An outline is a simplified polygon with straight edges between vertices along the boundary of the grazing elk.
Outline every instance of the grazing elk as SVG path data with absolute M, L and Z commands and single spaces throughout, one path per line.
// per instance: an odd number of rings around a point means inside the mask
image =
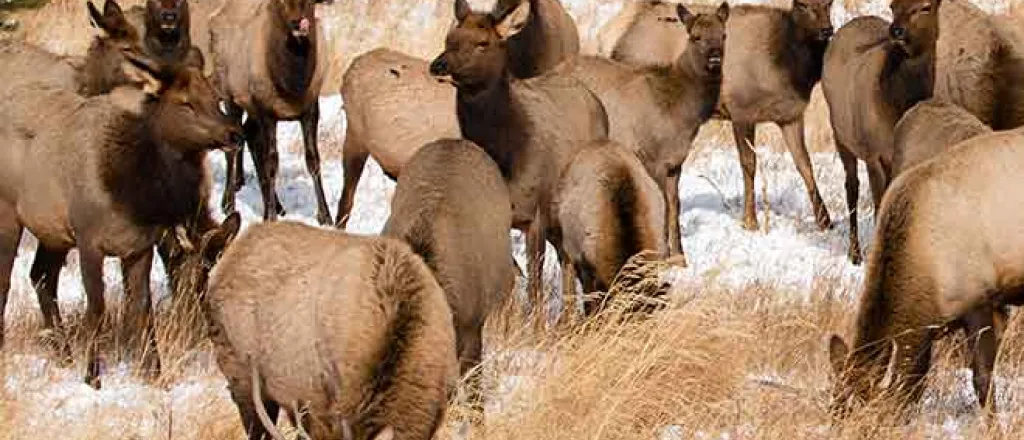
M 0 128 L 0 139 L 6 148 L 0 164 L 0 316 L 6 303 L 12 268 L 23 228 L 31 232 L 40 241 L 30 275 L 38 295 L 47 329 L 61 325 L 56 300 L 59 273 L 69 250 L 77 247 L 87 302 L 85 328 L 90 338 L 86 382 L 100 387 L 96 340 L 104 310 L 103 258 L 108 255 L 120 258 L 125 280 L 125 328 L 129 334 L 146 336 L 144 367 L 150 374 L 160 371 L 151 315 L 150 274 L 155 243 L 173 228 L 207 216 L 205 203 L 207 192 L 204 158 L 208 150 L 233 147 L 242 140 L 240 128 L 221 113 L 214 89 L 195 66 L 158 66 L 155 62 L 126 51 L 126 58 L 146 81 L 145 91 L 122 87 L 103 97 L 83 98 L 69 90 L 45 85 L 21 87 L 0 97 L 10 105 L 0 108 L 0 120 L 16 122 Z
M 726 22 L 730 7 L 724 2 L 715 12 L 708 14 L 694 14 L 682 5 L 677 5 L 678 21 L 686 27 L 690 42 L 687 48 L 671 66 L 636 69 L 614 61 L 596 57 L 583 57 L 562 66 L 598 96 L 609 115 L 610 137 L 622 145 L 636 147 L 639 156 L 665 195 L 667 241 L 672 254 L 683 256 L 679 220 L 680 211 L 679 182 L 681 167 L 691 149 L 691 143 L 701 125 L 709 119 L 718 103 Z
M 936 99 L 921 101 L 906 112 L 896 125 L 894 132 L 894 152 L 890 175 L 890 180 L 919 164 L 938 156 L 957 144 L 977 136 L 991 132 L 990 128 L 973 115 L 959 106 Z
M 275 186 L 278 164 L 276 125 L 280 120 L 299 120 L 303 134 L 306 166 L 312 177 L 317 200 L 317 219 L 322 224 L 330 223 L 330 216 L 322 184 L 317 136 L 319 117 L 319 98 L 325 65 L 321 51 L 325 47 L 315 15 L 315 4 L 326 0 L 228 0 L 210 17 L 212 56 L 214 60 L 214 73 L 219 90 L 231 101 L 228 112 L 237 117 L 243 110 L 249 115 L 245 125 L 246 140 L 255 164 L 264 203 L 264 220 L 274 220 L 285 212 L 277 197 Z M 235 194 L 238 190 L 241 154 L 240 150 L 228 154 L 225 190 L 222 206 L 225 211 L 233 211 Z
M 450 84 L 438 81 L 429 75 L 429 62 L 387 49 L 377 49 L 356 58 L 346 72 L 341 91 L 349 118 L 343 152 L 344 182 L 338 208 L 336 225 L 344 230 L 354 203 L 355 194 L 367 158 L 372 156 L 390 178 L 398 178 L 401 168 L 420 146 L 437 139 L 459 137 L 458 121 L 450 110 L 455 107 L 455 90 Z M 579 52 L 579 41 L 576 25 L 558 0 L 528 0 L 531 10 L 530 18 L 521 31 L 507 41 L 510 70 L 517 78 L 529 78 L 541 75 Z M 520 0 L 500 0 L 494 8 L 493 16 L 502 16 L 518 4 Z
M 934 96 L 964 108 L 995 130 L 1004 130 L 1024 126 L 1024 30 L 1018 17 L 990 15 L 971 3 L 964 1 L 944 1 L 939 11 L 938 38 L 935 60 L 935 75 Z
M 645 210 L 635 206 L 648 199 L 636 194 L 649 184 L 656 186 L 647 174 L 622 172 L 632 166 L 644 170 L 635 156 L 616 154 L 609 149 L 607 116 L 600 101 L 577 80 L 568 76 L 551 74 L 528 80 L 512 80 L 509 72 L 506 41 L 523 26 L 529 14 L 530 3 L 524 2 L 504 16 L 473 12 L 465 0 L 455 0 L 455 13 L 458 23 L 447 35 L 445 51 L 431 64 L 431 74 L 450 77 L 457 89 L 456 112 L 463 136 L 481 146 L 496 163 L 508 183 L 512 207 L 513 227 L 527 232 L 527 253 L 530 261 L 528 287 L 536 307 L 541 304 L 540 271 L 544 257 L 544 242 L 549 238 L 559 252 L 564 275 L 576 264 L 597 265 L 598 261 L 572 261 L 562 243 L 561 221 L 565 220 L 557 205 L 561 196 L 560 180 L 570 164 L 587 158 L 609 170 L 590 169 L 588 186 L 577 182 L 575 197 L 585 197 L 595 205 L 618 213 L 633 212 L 621 224 L 601 223 L 599 233 L 609 236 L 630 236 L 629 240 L 613 240 L 612 244 L 641 247 L 637 249 L 619 249 L 600 244 L 593 245 L 600 254 L 587 253 L 582 256 L 602 261 L 615 261 L 620 254 L 631 252 L 627 257 L 644 249 L 663 250 L 664 235 L 652 243 L 645 239 L 651 221 L 663 228 L 663 204 Z M 617 177 L 614 182 L 600 182 L 600 176 L 615 172 Z M 563 283 L 566 293 L 573 291 L 573 283 Z M 608 190 L 621 190 L 616 194 L 607 194 Z M 580 211 L 569 215 L 587 215 Z M 591 244 L 581 242 L 580 249 Z
M 858 158 L 866 163 L 876 212 L 889 181 L 894 151 L 893 135 L 895 126 L 902 115 L 915 104 L 930 97 L 933 80 L 932 68 L 935 45 L 935 27 L 939 0 L 894 0 L 891 5 L 894 20 L 891 24 L 879 17 L 869 16 L 855 18 L 838 31 L 826 52 L 822 88 L 829 106 L 836 147 L 844 167 L 847 205 L 850 218 L 849 243 L 849 260 L 858 265 L 862 260 L 858 233 L 857 208 L 859 196 Z
M 773 122 L 781 127 L 788 148 L 804 181 L 818 225 L 822 229 L 830 228 L 831 221 L 818 190 L 804 137 L 804 115 L 813 87 L 821 77 L 824 54 L 833 30 L 830 20 L 831 0 L 795 0 L 789 10 L 757 5 L 741 5 L 732 8 L 726 31 L 727 38 L 723 66 L 723 80 L 719 113 L 733 122 L 733 129 L 744 177 L 744 204 L 743 227 L 752 230 L 757 229 L 754 186 L 756 167 L 756 155 L 753 149 L 756 123 Z M 677 27 L 664 26 L 659 14 L 636 14 L 637 20 L 622 37 L 621 41 L 631 41 L 633 32 L 648 32 L 651 25 L 686 41 Z M 638 41 L 616 48 L 612 57 L 617 60 L 650 59 L 643 51 L 654 50 L 654 45 L 664 37 L 653 38 L 649 44 Z M 669 65 L 680 50 L 659 50 L 666 58 L 654 64 Z
M 981 404 L 994 411 L 990 390 L 991 374 L 998 346 L 996 312 L 1001 306 L 1024 304 L 1024 256 L 1021 252 L 1024 237 L 1018 232 L 1024 210 L 1024 197 L 1005 190 L 1017 181 L 1024 167 L 1024 133 L 1017 131 L 980 135 L 956 146 L 946 152 L 903 173 L 893 181 L 882 200 L 874 246 L 870 252 L 864 288 L 858 309 L 852 343 L 849 347 L 839 336 L 832 336 L 829 346 L 830 358 L 837 377 L 832 408 L 839 414 L 847 414 L 858 401 L 868 401 L 884 393 L 913 401 L 920 397 L 924 378 L 930 367 L 932 342 L 958 327 L 967 330 L 969 348 L 973 353 L 974 386 Z
M 404 240 L 420 256 L 431 270 L 445 294 L 452 311 L 461 376 L 465 376 L 479 365 L 482 354 L 483 327 L 489 314 L 502 304 L 514 287 L 514 274 L 509 236 L 511 225 L 511 207 L 507 187 L 497 166 L 485 152 L 470 141 L 449 139 L 433 142 L 420 148 L 404 168 L 391 203 L 391 215 L 384 228 L 383 235 Z M 478 402 L 479 374 L 474 372 L 471 382 L 473 389 L 472 401 Z
M 398 439 L 430 439 L 442 423 L 448 398 L 458 376 L 452 318 L 445 295 L 428 268 L 403 242 L 388 238 L 358 237 L 289 222 L 255 224 L 234 241 L 214 268 L 205 302 L 216 356 L 249 438 L 263 439 L 269 429 L 277 439 L 273 424 L 282 408 L 311 438 Z

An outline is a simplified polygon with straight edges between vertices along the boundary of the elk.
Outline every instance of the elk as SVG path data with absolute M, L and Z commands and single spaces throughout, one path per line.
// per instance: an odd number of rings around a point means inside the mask
M 132 52 L 125 52 L 125 57 L 146 83 L 144 90 L 122 87 L 107 95 L 85 98 L 67 89 L 41 84 L 6 92 L 0 119 L 14 123 L 4 125 L 0 138 L 9 152 L 0 163 L 3 169 L 0 189 L 0 316 L 6 303 L 12 268 L 22 231 L 28 229 L 39 241 L 30 276 L 36 289 L 47 329 L 61 326 L 56 297 L 60 271 L 69 250 L 77 247 L 87 302 L 85 327 L 88 337 L 86 382 L 97 388 L 100 384 L 96 340 L 104 310 L 103 258 L 109 256 L 119 257 L 125 279 L 125 329 L 129 335 L 141 335 L 147 345 L 142 366 L 150 375 L 160 372 L 151 316 L 150 274 L 155 243 L 175 227 L 206 217 L 206 176 L 204 160 L 207 150 L 233 148 L 242 140 L 241 129 L 221 112 L 215 91 L 196 66 L 162 65 Z
M 282 410 L 312 438 L 399 439 L 431 439 L 441 424 L 457 375 L 453 319 L 443 292 L 427 266 L 406 244 L 391 238 L 359 237 L 290 222 L 254 224 L 229 245 L 213 271 L 204 301 L 216 357 L 249 438 L 263 439 L 269 429 L 274 438 L 284 438 L 272 425 Z
M 1019 17 L 993 16 L 983 11 L 969 2 L 959 1 L 944 2 L 939 12 L 940 26 L 934 63 L 935 75 L 934 96 L 964 108 L 995 130 L 1005 130 L 1024 126 L 1024 66 L 1024 36 Z
M 938 156 L 957 144 L 977 136 L 991 132 L 990 128 L 966 110 L 956 105 L 937 99 L 921 101 L 905 113 L 894 128 L 894 152 L 891 169 L 890 180 L 919 164 Z
M 731 8 L 726 34 L 728 38 L 724 50 L 722 89 L 718 114 L 731 121 L 744 177 L 744 201 L 743 228 L 757 230 L 754 187 L 756 167 L 756 155 L 753 149 L 756 123 L 773 122 L 781 127 L 786 143 L 806 187 L 818 227 L 824 230 L 831 227 L 831 220 L 819 193 L 804 137 L 804 115 L 813 87 L 821 77 L 824 54 L 833 30 L 830 20 L 831 0 L 795 0 L 789 10 L 757 5 L 742 5 Z M 661 65 L 671 64 L 680 50 L 667 50 L 657 46 L 659 40 L 684 38 L 679 27 L 665 26 L 662 14 L 636 14 L 636 21 L 619 41 L 630 41 L 629 45 L 616 46 L 612 56 L 617 60 L 642 60 Z M 648 43 L 637 41 L 632 35 L 641 32 L 652 35 Z M 647 51 L 665 56 L 661 61 L 651 59 Z M 672 35 L 667 37 L 650 30 L 652 26 Z
M 644 179 L 653 184 L 647 173 L 621 175 L 621 169 L 630 166 L 621 155 L 611 155 L 607 148 L 608 119 L 602 103 L 577 80 L 565 75 L 551 74 L 528 80 L 512 80 L 509 72 L 506 41 L 525 25 L 531 4 L 524 2 L 503 16 L 472 11 L 465 0 L 455 0 L 455 15 L 458 23 L 448 34 L 444 51 L 431 65 L 431 74 L 449 78 L 456 86 L 456 111 L 463 137 L 480 145 L 495 162 L 509 186 L 512 209 L 512 226 L 526 232 L 529 264 L 528 285 L 536 307 L 541 304 L 540 269 L 543 263 L 545 242 L 548 238 L 559 252 L 564 274 L 568 273 L 574 263 L 561 242 L 563 217 L 558 209 L 560 182 L 570 163 L 594 156 L 607 156 L 593 162 L 614 166 L 614 170 L 592 170 L 589 179 L 599 180 L 602 174 L 616 172 L 622 177 L 614 182 L 594 182 L 589 186 L 576 185 L 589 201 L 616 212 L 628 212 L 624 206 L 642 203 L 637 193 L 645 182 L 618 183 L 629 179 Z M 631 245 L 663 249 L 663 234 L 653 244 L 643 239 L 652 215 L 657 223 L 664 218 L 663 204 L 651 209 L 637 209 L 620 224 L 602 223 L 600 232 L 609 236 L 629 235 L 630 239 L 619 242 L 631 255 L 644 249 L 627 249 Z M 596 246 L 600 252 L 621 255 L 625 250 Z M 588 257 L 615 262 L 615 257 L 587 254 Z M 622 190 L 622 194 L 606 194 L 609 188 Z M 642 164 L 631 154 L 630 158 L 642 171 Z M 574 285 L 564 282 L 567 295 Z
M 895 0 L 891 5 L 894 20 L 891 24 L 878 17 L 868 16 L 855 18 L 838 31 L 826 53 L 822 89 L 829 106 L 836 147 L 844 167 L 847 205 L 850 217 L 849 260 L 860 265 L 862 258 L 858 234 L 857 209 L 860 187 L 857 168 L 858 158 L 866 163 L 876 212 L 889 181 L 894 151 L 893 134 L 896 123 L 911 106 L 930 97 L 933 80 L 932 68 L 934 55 L 937 15 L 940 0 Z
M 274 220 L 285 213 L 278 200 L 275 187 L 278 164 L 276 125 L 280 120 L 298 120 L 301 124 L 305 148 L 306 168 L 312 176 L 317 202 L 317 219 L 322 225 L 331 221 L 322 183 L 317 138 L 319 114 L 319 98 L 325 65 L 320 49 L 325 48 L 314 11 L 315 5 L 325 0 L 270 0 L 254 1 L 228 0 L 210 17 L 211 55 L 214 59 L 214 78 L 220 92 L 230 100 L 229 112 L 237 118 L 243 110 L 249 117 L 244 126 L 246 138 L 256 168 L 264 204 L 264 220 Z M 227 155 L 227 178 L 222 206 L 225 211 L 232 211 L 239 181 L 241 149 Z
M 456 337 L 456 350 L 460 364 L 460 375 L 465 376 L 472 372 L 473 401 L 478 402 L 479 374 L 474 372 L 482 357 L 483 327 L 490 313 L 502 304 L 515 285 L 508 232 L 511 228 L 511 208 L 507 187 L 497 166 L 486 153 L 473 143 L 465 140 L 446 139 L 433 142 L 418 149 L 404 169 L 391 203 L 391 215 L 384 228 L 383 235 L 403 240 L 420 256 L 431 270 L 445 294 L 452 312 Z
M 998 347 L 998 308 L 1023 304 L 1024 257 L 1020 251 L 1024 237 L 1017 233 L 1024 207 L 1024 198 L 1004 190 L 1024 171 L 1024 134 L 1020 130 L 982 135 L 952 147 L 948 151 L 899 175 L 883 196 L 874 245 L 869 254 L 864 288 L 858 307 L 851 346 L 838 336 L 830 338 L 829 355 L 836 377 L 832 410 L 841 416 L 850 412 L 859 401 L 870 401 L 885 392 L 909 403 L 918 400 L 923 388 L 923 380 L 930 367 L 932 342 L 961 327 L 969 333 L 968 346 L 973 355 L 974 386 L 981 405 L 995 411 L 990 392 L 991 373 Z
M 128 50 L 138 53 L 144 53 L 138 29 L 133 25 L 115 0 L 105 0 L 102 12 L 90 1 L 86 3 L 91 21 L 102 33 L 93 39 L 84 58 L 77 77 L 78 91 L 82 96 L 95 96 L 108 93 L 120 85 L 139 84 L 138 79 L 131 77 L 131 70 L 124 70 L 125 59 L 121 52 Z
M 344 181 L 338 207 L 336 226 L 345 229 L 354 202 L 355 194 L 367 158 L 371 156 L 379 163 L 386 174 L 393 179 L 399 177 L 401 168 L 415 152 L 416 148 L 434 140 L 459 136 L 459 124 L 450 109 L 455 107 L 455 90 L 450 84 L 438 81 L 429 75 L 429 62 L 387 49 L 377 49 L 356 58 L 346 72 L 341 91 L 349 118 L 343 153 Z M 530 4 L 531 13 L 527 23 L 520 32 L 507 40 L 510 71 L 515 77 L 524 79 L 541 75 L 579 52 L 579 40 L 576 25 L 558 0 L 524 0 Z M 495 5 L 493 16 L 502 16 L 518 4 L 520 0 L 501 0 Z
M 681 167 L 691 149 L 692 141 L 701 125 L 711 117 L 718 102 L 721 80 L 721 71 L 726 22 L 729 15 L 729 4 L 723 4 L 711 14 L 693 14 L 684 5 L 676 5 L 678 20 L 686 27 L 690 42 L 685 50 L 670 67 L 636 68 L 599 57 L 582 57 L 564 67 L 598 96 L 609 115 L 610 137 L 622 145 L 635 147 L 648 171 L 665 194 L 667 241 L 672 254 L 685 258 L 681 241 L 679 219 L 680 212 L 679 181 Z

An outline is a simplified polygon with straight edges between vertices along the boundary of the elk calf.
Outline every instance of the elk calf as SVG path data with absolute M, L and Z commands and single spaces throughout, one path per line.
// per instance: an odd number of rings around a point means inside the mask
M 403 242 L 388 238 L 358 237 L 289 222 L 254 224 L 229 246 L 214 269 L 206 299 L 213 343 L 218 361 L 249 438 L 263 438 L 282 409 L 313 438 L 397 439 L 431 439 L 443 420 L 448 396 L 457 376 L 453 319 L 444 294 L 427 267 Z M 259 412 L 267 416 L 267 427 L 258 420 Z
M 85 327 L 90 339 L 86 381 L 99 387 L 96 339 L 104 309 L 103 258 L 108 255 L 120 258 L 125 279 L 125 327 L 129 335 L 147 335 L 143 367 L 150 373 L 159 372 L 151 314 L 150 275 L 154 244 L 172 228 L 206 217 L 206 180 L 204 159 L 208 150 L 235 147 L 241 140 L 241 129 L 222 113 L 214 90 L 198 69 L 186 66 L 158 66 L 155 62 L 126 51 L 125 56 L 146 82 L 145 92 L 125 87 L 106 95 L 86 99 L 64 88 L 24 86 L 0 96 L 7 105 L 0 107 L 0 120 L 15 122 L 0 133 L 0 143 L 8 147 L 0 159 L 0 317 L 6 303 L 12 268 L 23 228 L 40 240 L 30 276 L 36 287 L 47 329 L 61 325 L 56 299 L 59 273 L 69 250 L 77 247 L 87 302 Z
M 1014 131 L 981 135 L 960 144 L 944 153 L 909 170 L 895 179 L 883 197 L 875 239 L 868 263 L 851 345 L 834 335 L 828 348 L 837 379 L 832 409 L 846 415 L 858 401 L 868 401 L 885 392 L 913 401 L 919 397 L 930 366 L 932 342 L 954 329 L 964 328 L 969 335 L 975 390 L 982 405 L 991 407 L 990 381 L 998 344 L 992 312 L 1005 305 L 1024 305 L 1024 238 L 1018 226 L 1024 221 L 1024 196 L 1005 189 L 1013 186 L 1024 169 L 1024 132 Z
M 691 149 L 691 143 L 701 125 L 709 119 L 718 103 L 726 22 L 729 15 L 729 5 L 723 2 L 718 10 L 709 14 L 693 14 L 685 6 L 677 5 L 677 26 L 686 27 L 690 42 L 671 66 L 636 69 L 611 60 L 595 57 L 583 57 L 562 66 L 598 95 L 608 113 L 611 138 L 625 146 L 635 147 L 647 170 L 663 191 L 667 205 L 666 216 L 667 243 L 673 254 L 683 255 L 679 222 L 680 210 L 679 179 L 682 165 Z

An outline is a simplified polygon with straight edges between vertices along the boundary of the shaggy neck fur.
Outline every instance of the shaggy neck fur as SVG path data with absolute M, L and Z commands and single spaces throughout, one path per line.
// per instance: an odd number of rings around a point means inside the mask
M 778 65 L 789 73 L 790 83 L 800 94 L 804 99 L 808 99 L 815 84 L 821 79 L 824 63 L 824 56 L 828 45 L 828 41 L 819 41 L 804 35 L 790 13 L 786 13 L 783 28 L 782 47 L 775 47 L 779 52 L 775 57 L 779 61 Z
M 463 136 L 481 146 L 497 164 L 504 177 L 508 180 L 516 157 L 516 147 L 520 138 L 513 126 L 522 121 L 514 109 L 515 104 L 511 96 L 511 87 L 507 71 L 501 79 L 486 86 L 459 86 L 457 93 L 457 115 Z
M 104 154 L 106 161 L 101 166 L 101 177 L 104 188 L 108 191 L 116 205 L 140 225 L 167 227 L 183 223 L 203 212 L 202 186 L 205 180 L 204 152 L 182 153 L 154 137 L 155 102 L 148 102 L 141 117 L 122 113 L 108 129 Z
M 315 74 L 317 59 L 316 31 L 315 26 L 311 26 L 308 38 L 298 39 L 291 35 L 291 31 L 286 24 L 279 20 L 271 20 L 274 29 L 267 33 L 269 40 L 267 47 L 267 67 L 276 89 L 282 97 L 293 100 L 303 100 L 307 95 Z
M 913 58 L 908 58 L 903 50 L 892 44 L 886 42 L 886 59 L 879 79 L 883 94 L 894 112 L 894 116 L 898 118 L 917 103 L 931 97 L 934 81 L 933 52 L 927 52 Z

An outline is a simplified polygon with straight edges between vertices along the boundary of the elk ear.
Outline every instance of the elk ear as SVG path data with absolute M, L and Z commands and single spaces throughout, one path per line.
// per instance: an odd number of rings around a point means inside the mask
M 727 22 L 730 12 L 730 7 L 728 3 L 723 1 L 717 10 L 716 14 L 720 21 L 724 23 Z
M 829 340 L 829 358 L 834 375 L 838 377 L 842 374 L 846 368 L 846 363 L 849 353 L 849 347 L 840 336 L 833 334 Z
M 471 11 L 470 5 L 468 4 L 467 0 L 456 0 L 454 7 L 454 12 L 456 20 L 461 23 L 469 14 Z
M 240 216 L 237 212 L 233 212 L 217 227 L 205 233 L 201 240 L 200 251 L 204 260 L 209 263 L 215 263 L 219 258 L 223 252 L 233 241 L 239 232 L 241 225 L 241 221 Z
M 87 1 L 87 8 L 89 13 L 91 26 L 102 29 L 103 15 L 91 1 Z
M 495 29 L 500 39 L 504 41 L 518 34 L 527 24 L 531 14 L 531 7 L 529 1 L 522 1 L 514 8 L 498 20 Z
M 152 60 L 138 54 L 132 50 L 121 50 L 121 52 L 127 63 L 135 69 L 128 69 L 136 72 L 144 86 L 142 88 L 145 93 L 152 96 L 158 96 L 169 82 L 165 77 L 166 76 L 159 64 Z
M 676 11 L 679 18 L 684 24 L 689 30 L 696 21 L 696 16 L 689 11 L 683 4 L 677 4 Z
M 395 435 L 393 427 L 387 426 L 373 437 L 373 440 L 394 440 Z

